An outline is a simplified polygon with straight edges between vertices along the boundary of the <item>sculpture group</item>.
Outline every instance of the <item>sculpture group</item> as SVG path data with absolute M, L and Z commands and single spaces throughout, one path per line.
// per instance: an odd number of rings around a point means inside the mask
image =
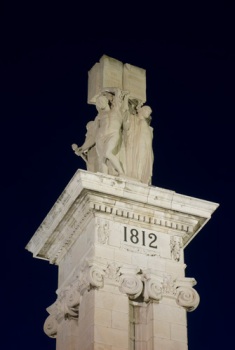
M 94 120 L 88 122 L 86 127 L 87 131 L 84 143 L 80 147 L 73 143 L 72 147 L 75 153 L 83 158 L 86 163 L 87 170 L 93 172 L 98 172 L 118 176 L 125 176 L 149 185 L 151 184 L 152 170 L 154 157 L 152 147 L 153 133 L 153 129 L 150 125 L 152 109 L 148 106 L 143 104 L 143 100 L 139 98 L 134 98 L 131 91 L 124 90 L 117 85 L 117 87 L 102 87 L 93 99 L 97 110 L 97 114 Z M 106 61 L 111 59 L 105 56 Z M 111 69 L 109 68 L 109 74 Z

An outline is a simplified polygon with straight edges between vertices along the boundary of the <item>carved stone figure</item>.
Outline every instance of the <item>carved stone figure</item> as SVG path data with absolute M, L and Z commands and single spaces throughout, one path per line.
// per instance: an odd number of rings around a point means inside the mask
M 72 145 L 75 154 L 82 157 L 86 163 L 87 171 L 99 172 L 116 176 L 124 176 L 149 185 L 151 184 L 153 160 L 154 160 L 152 148 L 153 133 L 153 129 L 150 125 L 152 108 L 143 104 L 145 101 L 145 72 L 143 69 L 129 65 L 123 65 L 119 61 L 112 59 L 107 56 L 103 56 L 100 63 L 95 65 L 91 71 L 89 77 L 88 99 L 91 104 L 95 103 L 96 108 L 98 113 L 94 120 L 88 123 L 86 137 L 83 145 L 79 147 L 75 144 Z M 130 87 L 129 91 L 124 90 L 124 86 Z M 113 83 L 113 87 L 109 86 Z M 107 88 L 104 84 L 108 84 Z
M 143 106 L 138 109 L 137 114 L 130 114 L 126 121 L 124 125 L 124 135 L 126 154 L 126 173 L 128 176 L 136 179 L 143 183 L 151 184 L 152 169 L 154 157 L 153 156 L 152 145 L 153 133 L 153 129 L 154 128 L 150 127 L 151 115 L 152 109 L 148 106 Z
M 120 161 L 117 156 L 121 148 L 122 141 L 122 137 L 121 130 L 123 120 L 123 116 L 121 112 L 121 103 L 120 99 L 121 91 L 117 89 L 111 102 L 108 97 L 104 95 L 98 96 L 96 100 L 96 106 L 98 114 L 95 120 L 97 126 L 96 131 L 96 150 L 98 155 L 100 166 L 100 171 L 104 173 L 109 173 L 108 168 L 112 167 L 114 171 L 116 171 L 118 175 L 124 174 L 124 170 L 122 166 Z
M 128 177 L 150 185 L 151 183 L 153 161 L 154 159 L 152 147 L 153 133 L 153 129 L 150 125 L 152 109 L 148 106 L 139 106 L 129 99 L 128 93 L 115 88 L 115 92 L 105 91 L 96 98 L 96 106 L 98 113 L 95 119 L 87 124 L 87 131 L 85 141 L 79 148 L 76 144 L 72 145 L 74 152 L 85 160 L 88 171 L 96 172 L 100 172 L 113 175 L 124 175 Z
M 98 162 L 98 158 L 95 146 L 96 128 L 97 130 L 96 122 L 94 121 L 89 121 L 86 126 L 87 130 L 85 141 L 82 146 L 78 147 L 77 144 L 72 144 L 72 147 L 76 155 L 81 156 L 84 160 L 86 162 L 87 170 L 93 172 L 97 172 L 99 169 Z

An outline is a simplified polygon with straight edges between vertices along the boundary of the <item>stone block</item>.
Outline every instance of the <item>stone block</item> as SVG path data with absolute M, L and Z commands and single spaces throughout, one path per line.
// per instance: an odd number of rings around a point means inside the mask
M 131 264 L 131 260 L 132 254 L 128 251 L 127 250 L 115 249 L 115 261 L 118 262 L 122 263 L 123 264 Z
M 124 90 L 129 91 L 130 91 L 131 98 L 139 100 L 143 102 L 143 103 L 146 102 L 146 70 L 132 65 L 127 63 L 123 65 L 123 84 Z
M 94 325 L 87 324 L 83 324 L 83 327 L 80 327 L 78 335 L 77 346 L 76 350 L 83 350 L 88 348 L 93 345 L 94 341 Z M 68 349 L 65 347 L 59 347 L 59 350 Z
M 146 268 L 147 266 L 147 256 L 143 254 L 132 253 L 132 264 L 135 266 L 140 266 L 142 268 Z
M 94 104 L 97 96 L 102 90 L 110 88 L 118 88 L 122 90 L 123 68 L 123 63 L 118 60 L 105 55 L 103 55 L 98 63 L 93 66 L 88 73 L 88 104 Z
M 129 91 L 131 99 L 135 99 L 142 102 L 142 103 L 146 102 L 146 70 L 142 68 L 126 63 L 124 64 L 120 61 L 104 54 L 100 59 L 100 61 L 93 66 L 88 72 L 88 98 L 87 102 L 90 104 L 95 104 L 97 96 L 103 91 L 107 90 L 114 88 L 118 88 L 121 90 Z
M 170 339 L 171 337 L 171 327 L 170 323 L 162 320 L 154 320 L 153 323 L 153 334 L 157 337 L 161 338 Z
M 156 320 L 164 321 L 178 324 L 185 325 L 187 324 L 186 319 L 186 314 L 185 309 L 184 309 L 180 307 L 174 307 L 169 305 L 165 305 L 160 303 L 161 304 L 153 304 L 153 318 Z
M 102 344 L 115 346 L 118 344 L 121 348 L 126 349 L 128 349 L 129 338 L 128 334 L 128 330 L 121 330 L 109 328 L 97 325 L 95 325 L 94 330 L 95 338 L 95 342 L 102 343 Z
M 187 327 L 182 325 L 176 324 L 171 324 L 171 339 L 173 340 L 182 342 L 187 343 Z
M 94 317 L 94 323 L 99 325 L 107 327 L 111 327 L 112 323 L 112 314 L 111 310 L 109 310 L 101 308 L 95 308 Z
M 166 259 L 161 259 L 160 257 L 156 256 L 148 256 L 147 259 L 147 268 L 151 268 L 152 270 L 153 266 L 155 271 L 164 272 L 166 271 Z
M 103 344 L 95 343 L 93 346 L 92 350 L 113 350 L 113 347 L 111 345 L 107 345 Z
M 134 349 L 137 350 L 147 350 L 147 342 L 143 341 L 136 341 L 134 345 L 135 346 Z
M 114 311 L 125 312 L 123 313 L 128 313 L 129 307 L 129 301 L 127 295 L 121 294 L 120 292 L 120 295 L 114 294 L 109 293 L 102 290 L 98 290 L 100 291 L 95 291 L 95 299 L 96 307 L 98 307 Z
M 102 260 L 106 259 L 113 260 L 114 258 L 114 248 L 110 247 L 111 246 L 97 244 L 95 247 L 95 252 L 96 256 L 102 257 Z
M 166 260 L 166 273 L 168 273 L 172 274 L 178 278 L 184 278 L 185 276 L 185 271 L 186 265 L 179 262 L 177 262 L 170 260 Z
M 187 344 L 170 340 L 154 337 L 153 340 L 153 345 L 154 343 L 153 349 L 157 349 L 164 350 L 188 350 L 188 348 Z M 152 349 L 152 348 L 149 347 L 148 350 Z
M 80 321 L 83 325 L 85 321 L 86 323 L 88 319 L 90 323 L 93 320 L 95 303 L 94 302 L 94 290 L 92 290 L 88 292 L 87 291 L 85 292 L 82 298 L 81 303 L 79 307 L 79 323 Z
M 114 311 L 112 311 L 112 328 L 123 330 L 127 330 L 129 326 L 129 318 L 127 313 L 120 312 Z
M 135 324 L 135 339 L 137 342 L 140 341 L 144 341 L 148 339 L 148 325 L 146 324 Z

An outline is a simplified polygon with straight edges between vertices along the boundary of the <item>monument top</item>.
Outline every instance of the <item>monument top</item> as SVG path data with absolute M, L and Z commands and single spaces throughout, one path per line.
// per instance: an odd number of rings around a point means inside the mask
M 150 125 L 152 109 L 148 106 L 144 105 L 146 101 L 146 73 L 145 69 L 126 63 L 125 64 L 118 60 L 103 54 L 98 63 L 93 66 L 88 73 L 88 104 L 95 104 L 98 113 L 94 120 L 90 121 L 87 125 L 87 131 L 85 140 L 82 146 L 72 145 L 74 152 L 85 160 L 88 171 L 95 172 L 99 172 L 111 175 L 126 177 L 150 185 L 151 183 L 153 162 L 154 158 L 152 149 L 153 129 Z

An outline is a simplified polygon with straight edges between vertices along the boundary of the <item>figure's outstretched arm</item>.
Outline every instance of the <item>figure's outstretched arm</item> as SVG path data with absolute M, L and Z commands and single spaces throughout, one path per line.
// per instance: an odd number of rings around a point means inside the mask
M 81 156 L 87 163 L 87 152 L 88 152 L 90 148 L 94 146 L 96 142 L 95 141 L 95 134 L 97 126 L 97 121 L 95 120 L 90 122 L 87 125 L 87 131 L 85 140 L 82 146 L 78 147 L 77 144 L 73 144 L 71 145 L 76 155 Z
M 95 141 L 93 135 L 86 135 L 86 137 L 85 141 L 82 146 L 78 147 L 83 151 L 81 152 L 84 152 L 88 150 L 93 146 L 95 145 Z
M 71 146 L 74 151 L 74 153 L 78 156 L 82 157 L 85 162 L 87 162 L 87 155 L 84 153 L 83 152 L 82 148 L 77 146 L 77 144 L 72 144 Z

